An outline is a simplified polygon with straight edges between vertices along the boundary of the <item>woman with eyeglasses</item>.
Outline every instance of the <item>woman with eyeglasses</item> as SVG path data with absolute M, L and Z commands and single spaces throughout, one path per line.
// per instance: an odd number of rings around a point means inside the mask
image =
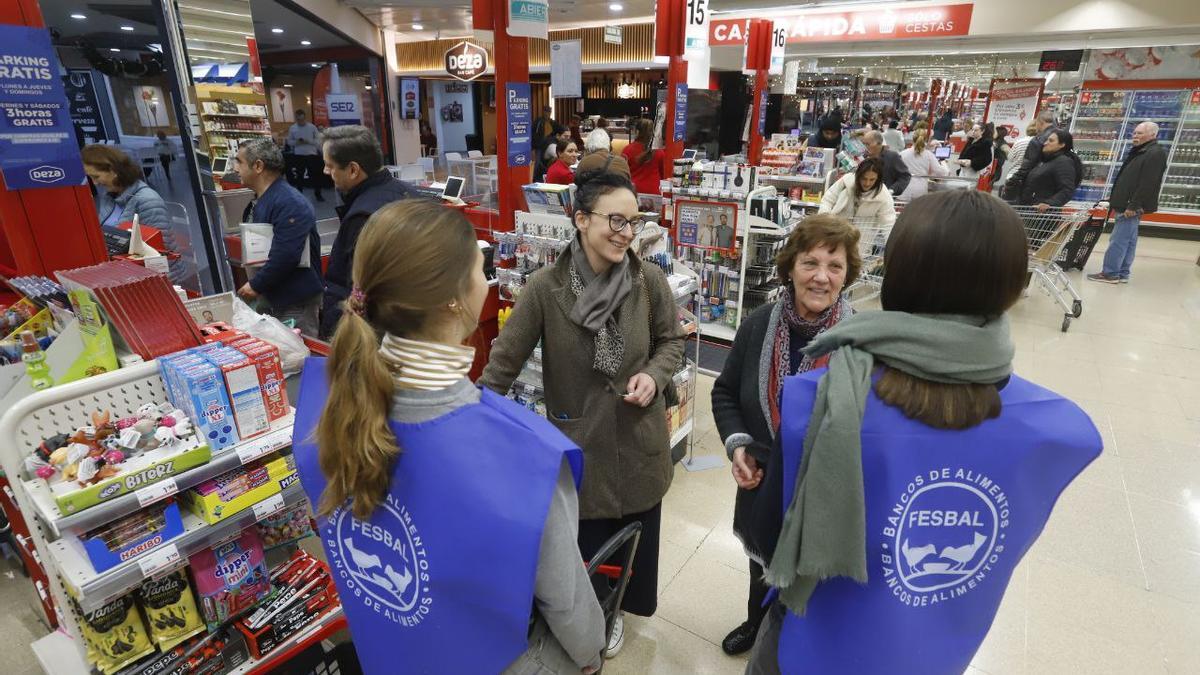
M 551 422 L 584 450 L 584 468 L 580 496 L 579 544 L 583 559 L 588 561 L 608 538 L 632 522 L 641 521 L 643 528 L 622 610 L 649 617 L 656 611 L 661 503 L 673 475 L 663 395 L 680 363 L 685 343 L 673 297 L 662 269 L 638 259 L 629 248 L 646 223 L 639 213 L 635 190 L 628 176 L 596 170 L 578 175 L 574 220 L 578 234 L 553 265 L 532 275 L 494 345 L 480 383 L 497 392 L 506 394 L 535 348 L 541 342 L 546 411 Z M 605 654 L 612 658 L 623 644 L 623 622 L 617 618 Z

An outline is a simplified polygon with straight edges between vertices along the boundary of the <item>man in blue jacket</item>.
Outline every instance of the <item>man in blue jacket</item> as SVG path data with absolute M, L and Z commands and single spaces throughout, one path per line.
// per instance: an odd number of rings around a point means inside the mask
M 282 320 L 293 319 L 297 328 L 307 335 L 316 336 L 323 288 L 320 271 L 320 245 L 313 206 L 303 195 L 281 178 L 285 168 L 282 152 L 270 138 L 260 138 L 242 143 L 236 156 L 236 168 L 244 185 L 255 192 L 256 198 L 252 213 L 252 222 L 270 224 L 273 228 L 273 237 L 267 261 L 237 293 L 248 301 L 264 298 L 268 306 L 259 305 L 259 309 Z
M 351 276 L 357 240 L 370 215 L 386 204 L 414 195 L 406 184 L 393 177 L 383 166 L 383 153 L 377 138 L 369 129 L 359 125 L 344 125 L 327 129 L 322 136 L 325 173 L 330 176 L 343 202 L 337 209 L 341 223 L 331 251 L 325 282 L 320 336 L 327 339 L 332 336 L 342 312 L 342 305 L 351 292 Z

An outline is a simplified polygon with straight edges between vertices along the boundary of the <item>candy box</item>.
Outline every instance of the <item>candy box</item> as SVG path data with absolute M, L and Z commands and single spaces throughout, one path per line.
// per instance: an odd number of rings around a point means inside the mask
M 71 514 L 142 488 L 206 463 L 211 459 L 212 453 L 208 445 L 202 444 L 194 447 L 154 449 L 121 464 L 122 472 L 87 487 L 66 491 L 71 485 L 78 487 L 78 483 L 59 483 L 51 487 L 56 504 L 62 514 Z
M 255 525 L 259 533 L 265 548 L 269 549 L 310 536 L 313 532 L 306 502 L 303 501 L 276 514 L 263 519 Z
M 199 364 L 181 368 L 177 372 L 182 393 L 190 408 L 181 406 L 196 422 L 201 438 L 211 446 L 214 452 L 236 444 L 240 440 L 224 378 L 221 370 L 210 364 Z
M 269 418 L 272 424 L 278 420 L 286 418 L 290 411 L 290 406 L 278 348 L 268 343 L 257 340 L 236 343 L 235 349 L 244 354 L 256 365 Z
M 280 456 L 276 454 L 226 473 L 202 483 L 184 494 L 182 498 L 188 510 L 210 524 L 218 522 L 280 492 L 298 480 L 293 455 Z
M 202 613 L 210 630 L 256 603 L 270 591 L 270 583 L 261 542 L 255 530 L 249 529 L 242 532 L 238 538 L 192 555 L 189 560 L 193 575 Z
M 174 501 L 158 505 L 154 505 L 79 536 L 78 540 L 96 572 L 103 572 L 124 562 L 133 559 L 182 534 L 183 530 L 179 507 Z
M 256 365 L 240 351 L 220 345 L 211 345 L 198 350 L 206 350 L 203 357 L 221 371 L 226 389 L 228 393 L 240 439 L 246 440 L 270 431 L 270 421 L 268 416 Z

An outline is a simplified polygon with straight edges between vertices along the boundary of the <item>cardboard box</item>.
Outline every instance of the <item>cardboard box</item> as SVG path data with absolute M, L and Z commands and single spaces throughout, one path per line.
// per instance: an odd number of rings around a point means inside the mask
M 233 410 L 222 370 L 208 363 L 188 365 L 186 361 L 177 367 L 176 372 L 182 401 L 185 405 L 179 405 L 180 401 L 172 401 L 192 417 L 200 435 L 216 452 L 240 442 L 240 438 L 234 417 Z
M 271 455 L 271 459 L 264 459 L 209 480 L 184 493 L 182 499 L 186 508 L 209 524 L 216 523 L 282 491 L 298 479 L 294 458 L 290 455 L 283 456 Z
M 247 356 L 256 366 L 269 421 L 272 425 L 277 421 L 286 417 L 290 412 L 290 406 L 278 348 L 271 344 L 258 340 L 239 342 L 234 348 Z
M 205 359 L 221 371 L 225 387 L 228 393 L 239 438 L 245 440 L 258 436 L 270 430 L 270 423 L 256 365 L 243 353 L 220 344 L 214 344 L 199 349 Z
M 114 549 L 110 549 L 101 532 L 107 532 L 109 528 L 97 528 L 97 536 L 82 535 L 75 540 L 83 549 L 96 572 L 103 572 L 119 564 L 137 557 L 182 534 L 183 528 L 179 508 L 176 503 L 171 502 L 161 511 L 164 522 L 162 528 L 126 542 Z M 150 509 L 137 512 L 137 516 L 155 517 L 158 511 Z
M 56 493 L 53 498 L 61 513 L 71 514 L 173 476 L 195 467 L 207 463 L 213 454 L 206 444 L 177 452 L 165 457 L 149 460 L 139 466 L 138 457 L 127 461 L 136 464 L 120 474 L 98 482 L 93 485 L 64 493 Z
M 261 658 L 276 648 L 285 641 L 315 622 L 327 613 L 338 603 L 336 590 L 331 582 L 320 592 L 281 611 L 267 624 L 255 630 L 249 628 L 245 619 L 238 620 L 234 625 L 244 637 L 252 655 L 256 658 Z

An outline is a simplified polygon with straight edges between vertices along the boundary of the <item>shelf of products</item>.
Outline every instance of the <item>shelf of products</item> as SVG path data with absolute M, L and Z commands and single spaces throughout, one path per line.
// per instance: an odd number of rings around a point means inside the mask
M 201 129 L 196 130 L 202 133 L 203 141 L 202 149 L 206 150 L 211 159 L 234 157 L 240 143 L 255 138 L 272 136 L 264 98 L 261 93 L 249 88 L 203 84 L 196 86 L 196 99 L 200 108 Z
M 1098 201 L 1108 197 L 1121 165 L 1130 148 L 1133 131 L 1140 122 L 1150 119 L 1159 125 L 1158 143 L 1168 152 L 1168 165 L 1159 199 L 1160 210 L 1200 213 L 1200 91 L 1184 90 L 1093 90 L 1083 89 L 1078 99 L 1071 130 L 1076 140 L 1077 152 L 1084 163 L 1084 175 L 1074 197 L 1081 201 Z

